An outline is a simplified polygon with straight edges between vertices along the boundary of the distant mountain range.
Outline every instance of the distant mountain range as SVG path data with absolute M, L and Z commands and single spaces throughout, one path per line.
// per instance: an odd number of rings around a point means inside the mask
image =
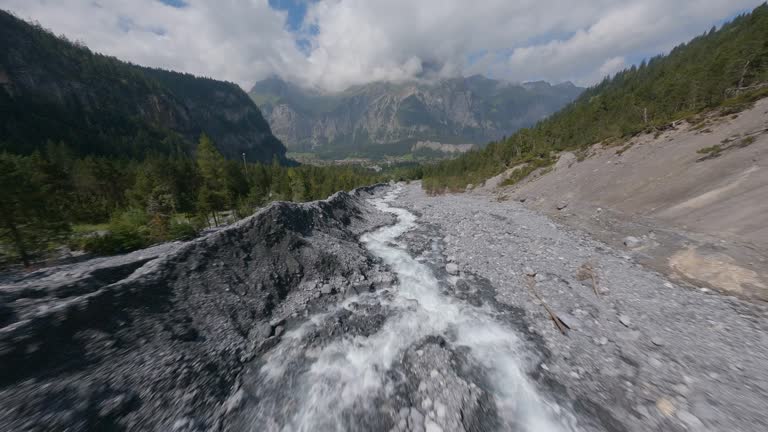
M 241 88 L 234 84 L 180 73 L 142 67 L 92 52 L 86 47 L 58 37 L 38 26 L 27 23 L 0 9 L 0 146 L 0 151 L 27 154 L 44 147 L 48 141 L 65 143 L 78 155 L 97 155 L 141 158 L 150 153 L 192 152 L 200 134 L 207 133 L 226 157 L 239 159 L 244 152 L 250 161 L 270 162 L 274 157 L 285 161 L 285 148 L 272 134 L 260 111 Z
M 515 84 L 475 75 L 470 77 L 446 79 L 431 83 L 417 82 L 396 83 L 378 82 L 352 87 L 340 92 L 326 93 L 301 87 L 274 77 L 257 82 L 248 94 L 262 110 L 274 133 L 293 152 L 310 152 L 326 157 L 402 155 L 410 152 L 418 142 L 433 144 L 418 147 L 439 151 L 441 148 L 452 152 L 454 148 L 434 144 L 464 144 L 454 149 L 467 149 L 466 144 L 482 145 L 531 125 L 557 111 L 580 95 L 584 89 L 569 83 L 554 85 L 544 82 Z

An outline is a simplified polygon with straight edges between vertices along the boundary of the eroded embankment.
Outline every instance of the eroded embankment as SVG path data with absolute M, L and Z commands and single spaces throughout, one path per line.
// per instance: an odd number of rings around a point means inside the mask
M 514 186 L 500 189 L 495 188 L 510 172 L 495 178 L 475 191 L 498 195 L 500 199 L 518 200 L 567 224 L 576 227 L 613 246 L 626 249 L 647 266 L 689 285 L 717 290 L 731 295 L 761 301 L 768 301 L 768 194 L 768 98 L 756 102 L 753 107 L 737 114 L 725 116 L 715 111 L 702 116 L 695 122 L 677 121 L 653 133 L 639 135 L 618 146 L 597 144 L 576 154 L 564 152 L 553 167 L 537 171 Z
M 364 188 L 351 194 L 339 193 L 325 201 L 302 204 L 276 203 L 237 224 L 192 242 L 70 266 L 12 285 L 0 287 L 0 430 L 215 430 L 238 399 L 231 394 L 244 365 L 279 341 L 285 321 L 345 295 L 391 283 L 391 276 L 372 259 L 358 240 L 360 233 L 389 222 L 388 216 L 376 211 L 364 200 L 375 188 Z

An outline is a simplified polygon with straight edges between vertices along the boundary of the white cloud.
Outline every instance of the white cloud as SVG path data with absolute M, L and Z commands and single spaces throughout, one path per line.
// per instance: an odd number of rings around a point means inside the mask
M 266 0 L 186 0 L 187 7 L 175 8 L 153 0 L 0 0 L 0 7 L 11 11 L 21 18 L 35 21 L 57 33 L 86 43 L 91 49 L 143 65 L 167 68 L 236 82 L 247 88 L 257 78 L 273 73 L 287 73 L 287 67 L 306 61 L 294 44 L 294 35 L 284 29 L 285 14 L 271 9 Z
M 247 88 L 256 80 L 273 73 L 318 87 L 335 89 L 376 80 L 391 80 L 479 73 L 516 81 L 542 79 L 590 84 L 621 69 L 634 59 L 663 51 L 700 33 L 719 20 L 759 4 L 762 0 L 676 0 L 673 6 L 664 0 L 475 0 L 327 0 L 310 3 L 302 32 L 296 34 L 285 30 L 286 14 L 271 9 L 266 0 L 189 0 L 186 8 L 172 8 L 154 0 L 0 0 L 0 8 L 10 9 L 22 17 L 34 19 L 54 31 L 85 42 L 90 48 L 142 64 L 158 66 L 234 81 Z M 296 38 L 309 38 L 310 44 L 306 54 L 296 47 Z

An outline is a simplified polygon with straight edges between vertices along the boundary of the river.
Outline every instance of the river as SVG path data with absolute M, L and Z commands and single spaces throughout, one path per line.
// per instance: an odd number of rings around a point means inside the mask
M 416 214 L 392 205 L 400 190 L 395 188 L 382 198 L 373 199 L 372 203 L 380 210 L 396 215 L 397 223 L 363 235 L 361 241 L 373 255 L 389 266 L 397 276 L 398 284 L 391 290 L 364 294 L 346 300 L 334 309 L 317 315 L 285 335 L 280 343 L 262 360 L 250 386 L 254 401 L 247 417 L 252 431 L 287 431 L 406 430 L 435 432 L 445 430 L 462 430 L 461 420 L 467 414 L 452 412 L 456 401 L 441 400 L 439 395 L 466 394 L 487 393 L 493 406 L 480 409 L 495 419 L 482 424 L 495 429 L 536 432 L 574 431 L 573 418 L 560 407 L 539 394 L 526 373 L 529 356 L 515 329 L 496 318 L 497 313 L 490 304 L 476 306 L 446 294 L 441 281 L 425 260 L 413 257 L 401 237 L 418 226 Z M 453 362 L 446 363 L 435 360 L 430 375 L 435 379 L 436 395 L 426 395 L 427 383 L 407 381 L 417 373 L 408 370 L 410 363 L 403 360 L 404 354 L 427 338 L 436 336 L 444 339 L 452 352 L 461 352 L 467 361 L 460 371 L 449 371 Z M 342 315 L 356 331 L 324 338 Z M 471 376 L 483 376 L 476 384 Z M 410 401 L 418 406 L 402 407 Z M 477 369 L 477 374 L 467 373 L 468 369 Z M 450 380 L 447 375 L 463 377 Z M 371 325 L 355 324 L 370 321 Z

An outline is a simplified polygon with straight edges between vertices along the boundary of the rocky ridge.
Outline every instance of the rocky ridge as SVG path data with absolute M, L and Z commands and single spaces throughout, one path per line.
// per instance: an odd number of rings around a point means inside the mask
M 553 86 L 544 82 L 519 85 L 493 80 L 478 75 L 466 78 L 443 79 L 434 83 L 409 82 L 405 83 L 390 83 L 378 82 L 350 88 L 341 92 L 328 94 L 305 89 L 274 77 L 256 83 L 249 94 L 264 112 L 274 132 L 291 151 L 348 151 L 388 152 L 392 154 L 406 154 L 416 142 L 431 140 L 446 144 L 457 143 L 485 144 L 523 127 L 529 126 L 561 108 L 579 95 L 582 89 L 568 83 Z
M 389 218 L 371 209 L 363 199 L 374 189 L 365 187 L 351 194 L 340 192 L 325 201 L 304 204 L 276 203 L 226 229 L 187 243 L 174 243 L 120 257 L 103 259 L 44 271 L 0 287 L 0 392 L 0 429 L 25 431 L 110 429 L 184 431 L 217 429 L 238 404 L 238 378 L 245 364 L 277 343 L 287 326 L 313 309 L 353 293 L 386 287 L 394 281 L 385 268 L 375 263 L 358 242 L 359 233 L 389 222 Z

